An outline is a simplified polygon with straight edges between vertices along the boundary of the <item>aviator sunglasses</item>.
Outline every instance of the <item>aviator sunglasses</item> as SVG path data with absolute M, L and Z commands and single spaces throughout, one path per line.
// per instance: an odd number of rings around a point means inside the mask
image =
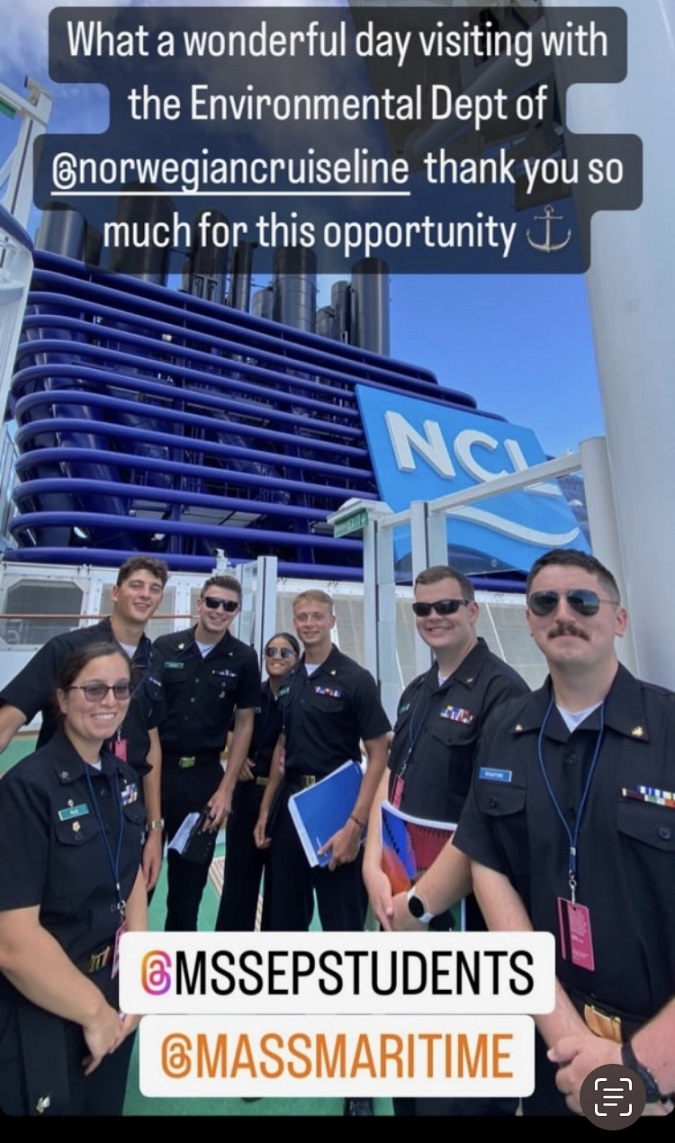
M 543 617 L 552 614 L 556 609 L 561 598 L 565 598 L 571 609 L 580 615 L 590 617 L 597 614 L 601 603 L 608 603 L 618 607 L 619 600 L 601 598 L 595 591 L 588 589 L 572 589 L 561 593 L 554 590 L 542 590 L 531 593 L 527 600 L 528 606 L 535 616 Z
M 125 681 L 109 685 L 102 682 L 94 682 L 87 684 L 72 685 L 66 689 L 70 690 L 78 689 L 82 691 L 86 700 L 93 703 L 104 699 L 107 695 L 109 691 L 113 692 L 115 699 L 122 701 L 130 698 L 131 694 L 131 685 L 129 681 Z
M 206 596 L 202 597 L 202 601 L 209 610 L 216 610 L 221 608 L 228 613 L 233 613 L 238 609 L 239 605 L 238 601 L 226 600 L 214 597 Z
M 438 615 L 443 616 L 455 614 L 461 606 L 469 606 L 470 601 L 463 599 L 443 599 L 432 603 L 420 602 L 413 602 L 412 609 L 415 615 L 419 617 L 428 617 L 432 610 Z
M 269 646 L 265 648 L 264 653 L 266 658 L 273 658 L 280 657 L 285 660 L 295 656 L 295 652 L 289 648 L 277 648 Z

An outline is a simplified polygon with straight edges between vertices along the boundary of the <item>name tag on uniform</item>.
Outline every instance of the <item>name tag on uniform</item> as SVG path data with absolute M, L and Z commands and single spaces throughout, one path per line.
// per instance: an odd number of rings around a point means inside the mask
M 478 775 L 479 778 L 484 780 L 511 783 L 512 779 L 512 771 L 506 770 L 495 769 L 484 767 L 480 767 Z
M 60 821 L 66 821 L 89 814 L 89 807 L 85 802 L 76 806 L 69 806 L 63 809 L 58 812 L 58 817 Z
M 440 711 L 440 717 L 446 719 L 459 722 L 465 724 L 469 724 L 473 722 L 474 718 L 473 714 L 469 711 L 463 708 L 447 706 L 444 710 Z
M 136 783 L 128 783 L 120 790 L 120 801 L 122 806 L 129 805 L 135 802 L 138 798 L 138 789 Z
M 185 663 L 178 661 L 166 661 L 164 664 L 165 669 L 181 670 L 184 669 Z
M 399 706 L 397 713 L 400 716 L 406 713 L 411 707 L 411 703 L 407 703 Z

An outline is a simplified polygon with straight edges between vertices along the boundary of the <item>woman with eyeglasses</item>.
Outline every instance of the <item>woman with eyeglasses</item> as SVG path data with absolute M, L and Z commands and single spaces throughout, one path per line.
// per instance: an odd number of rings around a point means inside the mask
M 146 892 L 140 865 L 145 814 L 136 771 L 103 748 L 124 720 L 130 701 L 131 663 L 116 644 L 88 644 L 70 653 L 61 665 L 56 695 L 61 727 L 48 744 L 15 765 L 0 782 L 0 1109 L 11 1115 L 121 1115 L 137 1018 L 118 1010 L 118 975 L 119 938 L 124 930 L 147 930 Z
M 253 835 L 275 748 L 281 732 L 281 712 L 279 706 L 279 691 L 299 661 L 300 646 L 294 635 L 282 631 L 269 640 L 264 650 L 265 666 L 268 676 L 262 690 L 261 708 L 256 714 L 253 736 L 247 761 L 241 773 L 233 799 L 232 812 L 227 822 L 224 884 L 215 931 L 249 931 L 255 928 L 261 878 L 265 868 L 267 851 L 256 848 Z M 267 928 L 264 903 L 260 928 Z

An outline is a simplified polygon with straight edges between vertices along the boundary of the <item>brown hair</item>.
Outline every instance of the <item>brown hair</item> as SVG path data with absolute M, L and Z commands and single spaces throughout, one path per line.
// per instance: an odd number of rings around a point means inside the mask
M 131 678 L 132 670 L 132 663 L 125 651 L 115 642 L 102 643 L 96 642 L 86 644 L 70 652 L 62 661 L 59 668 L 57 678 L 57 688 L 65 692 L 74 682 L 86 666 L 91 662 L 100 658 L 107 658 L 117 654 L 123 659 L 128 668 L 129 677 Z
M 541 570 L 550 566 L 576 567 L 598 578 L 606 589 L 615 597 L 614 603 L 620 604 L 620 592 L 614 576 L 597 558 L 578 549 L 553 549 L 538 558 L 532 566 L 527 578 L 526 591 L 528 595 L 534 580 Z
M 161 582 L 163 588 L 165 587 L 169 574 L 167 566 L 163 561 L 147 556 L 140 555 L 128 558 L 119 568 L 116 582 L 116 586 L 120 586 L 138 571 L 147 571 Z
M 209 587 L 214 587 L 230 591 L 236 594 L 241 603 L 242 591 L 240 582 L 234 577 L 230 575 L 225 574 L 223 575 L 215 575 L 206 580 L 200 592 L 200 598 L 202 598 Z
M 474 587 L 469 579 L 461 572 L 451 566 L 443 565 L 438 565 L 425 569 L 419 573 L 414 582 L 414 589 L 419 585 L 425 586 L 437 583 L 445 579 L 453 579 L 458 583 L 464 599 L 474 602 L 475 596 Z

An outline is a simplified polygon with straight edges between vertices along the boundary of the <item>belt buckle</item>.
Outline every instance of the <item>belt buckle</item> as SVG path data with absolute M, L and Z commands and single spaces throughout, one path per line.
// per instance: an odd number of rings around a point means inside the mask
M 90 955 L 87 972 L 90 974 L 94 973 L 105 967 L 109 962 L 112 945 L 108 945 L 98 953 Z
M 178 761 L 178 767 L 184 769 L 188 769 L 194 767 L 196 763 L 196 756 L 181 756 Z
M 586 1025 L 593 1034 L 606 1040 L 619 1044 L 623 1043 L 623 1039 L 621 1018 L 616 1015 L 611 1015 L 601 1011 L 593 1005 L 585 1003 L 583 1015 Z
M 303 788 L 308 788 L 316 784 L 317 778 L 313 775 L 304 775 L 302 781 Z
M 255 784 L 258 786 L 266 787 L 269 781 L 268 777 L 258 776 L 255 779 Z

